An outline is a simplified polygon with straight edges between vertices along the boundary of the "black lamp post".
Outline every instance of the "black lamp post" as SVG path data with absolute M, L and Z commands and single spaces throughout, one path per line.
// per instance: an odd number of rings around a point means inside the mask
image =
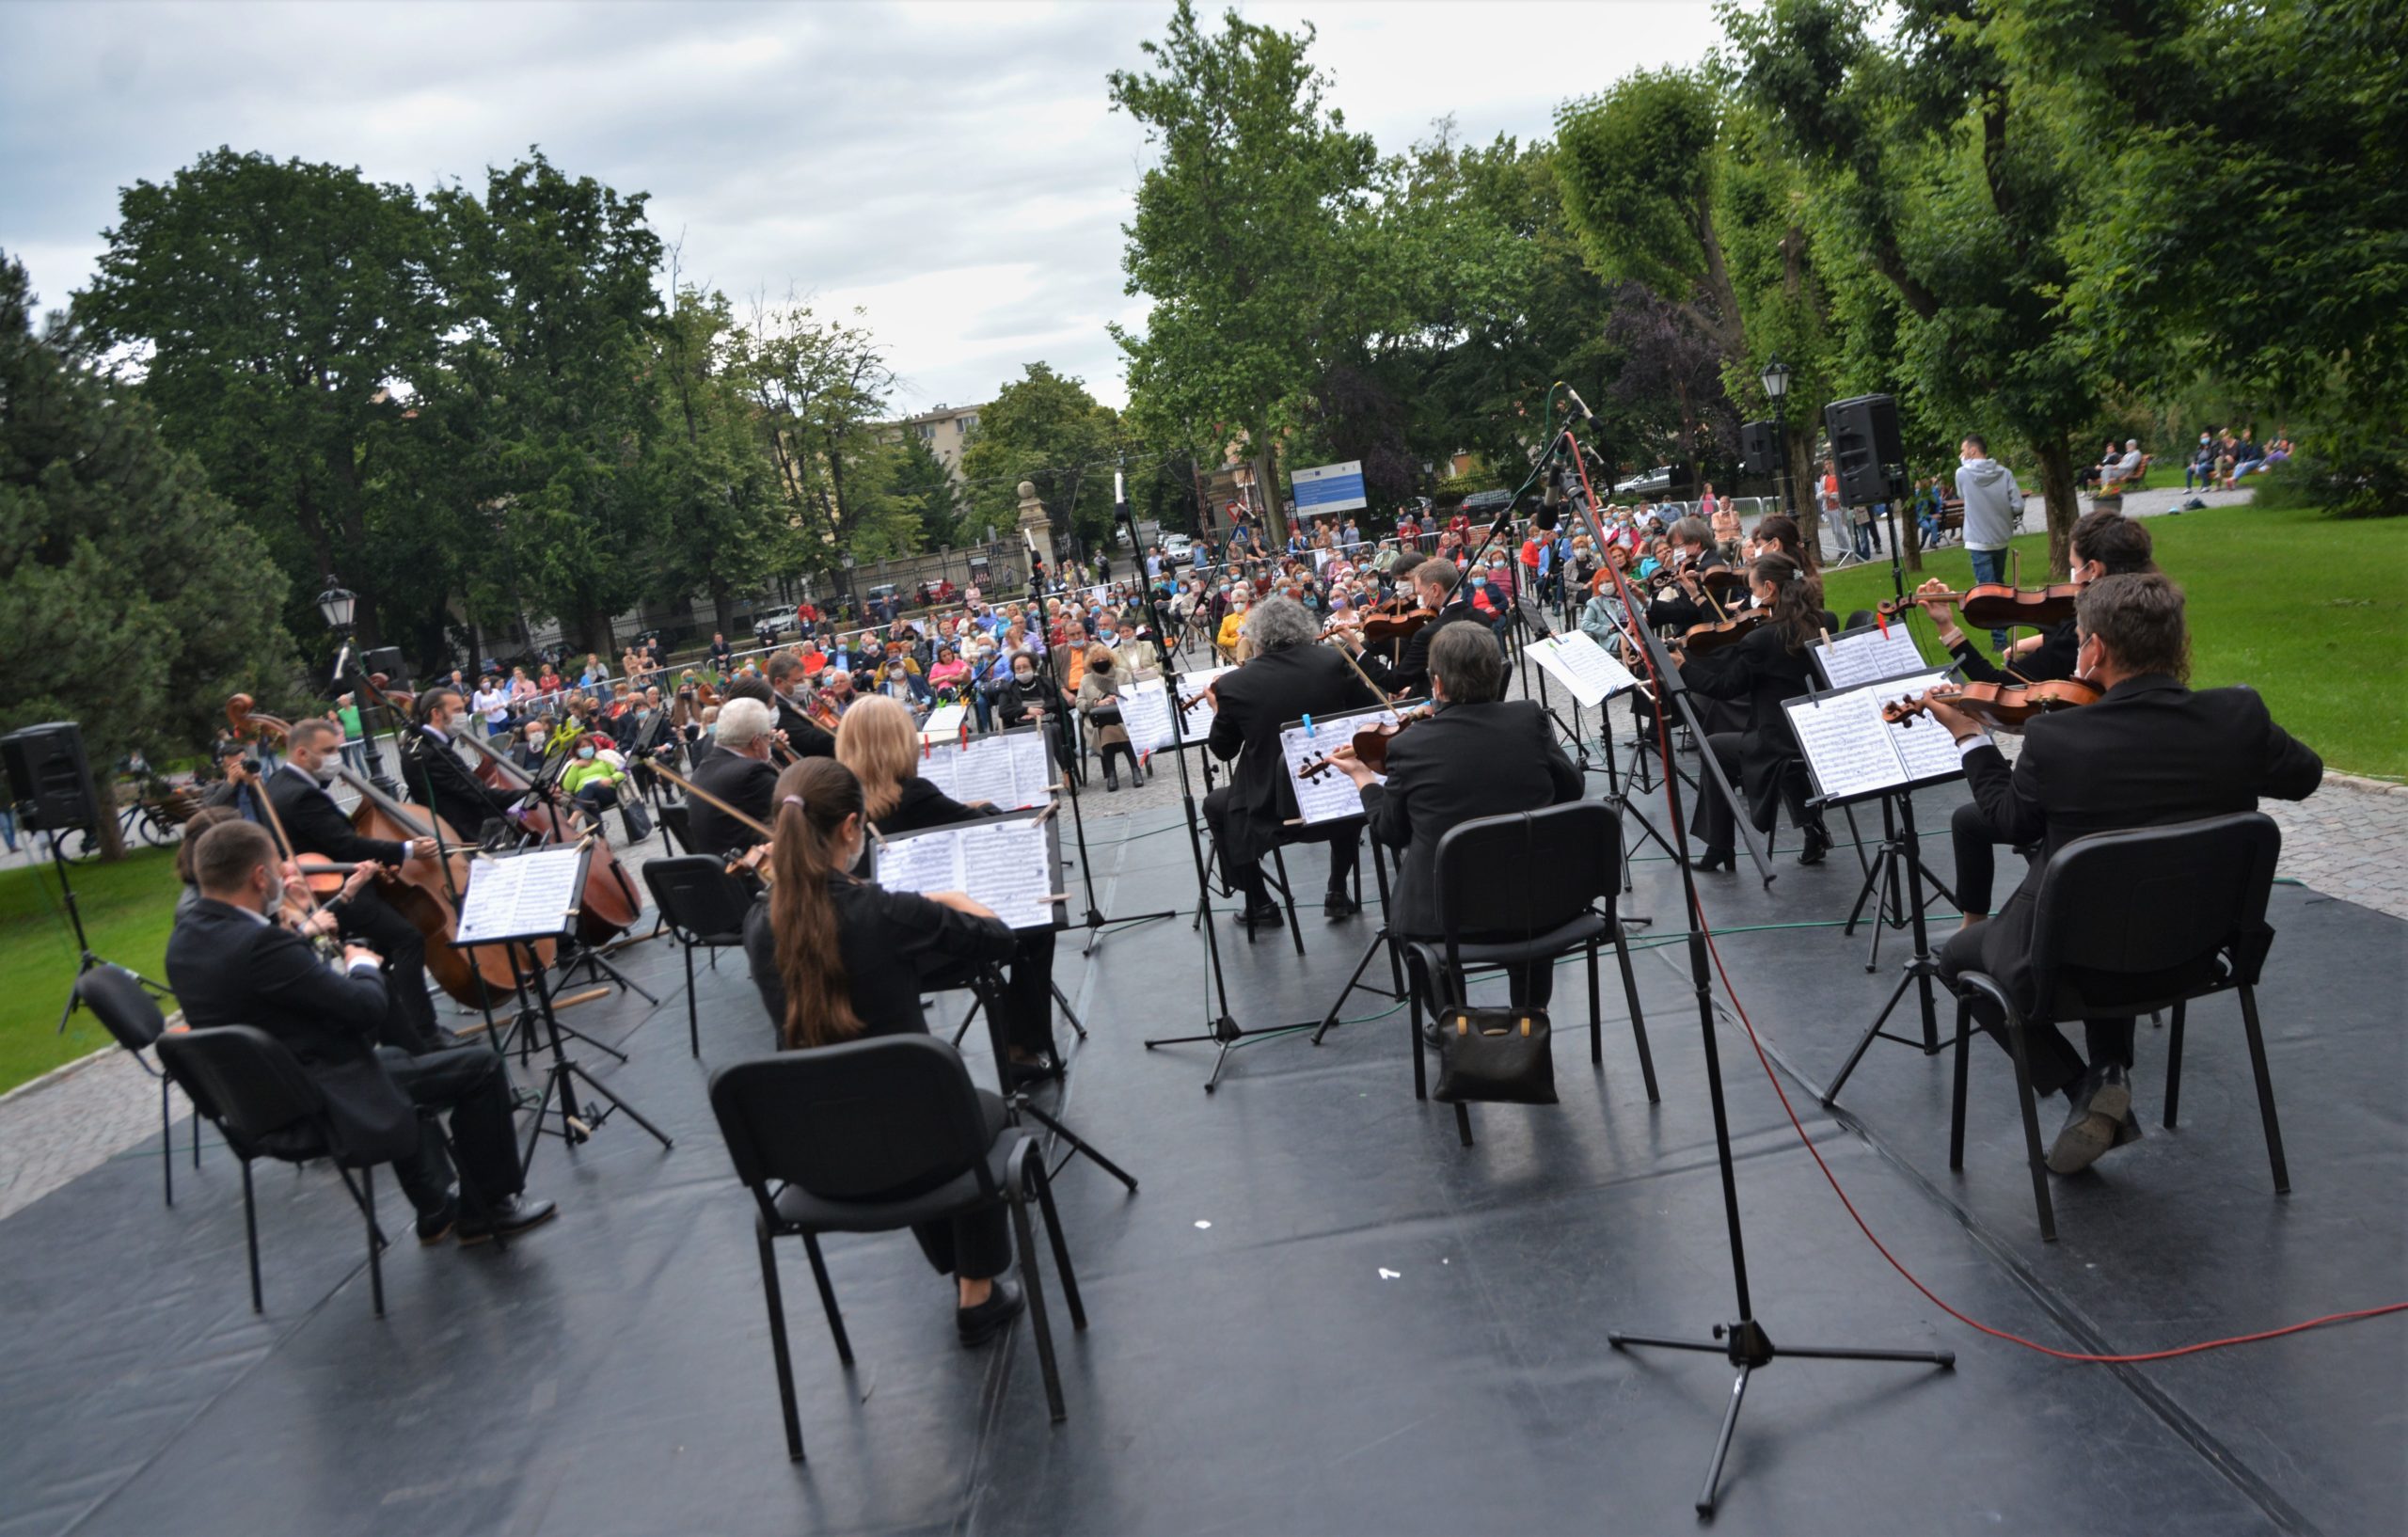
M 350 681 L 356 677 L 364 678 L 350 642 L 356 601 L 356 594 L 340 585 L 334 574 L 328 573 L 325 589 L 314 600 L 326 626 L 343 642 L 336 680 L 352 695 L 360 720 L 369 778 L 381 788 L 389 788 L 376 737 L 371 701 L 365 689 Z
M 1769 357 L 1760 375 L 1760 382 L 1776 413 L 1776 429 L 1779 447 L 1780 484 L 1782 513 L 1795 518 L 1794 509 L 1791 504 L 1786 436 L 1784 402 L 1791 376 L 1791 369 L 1775 354 Z

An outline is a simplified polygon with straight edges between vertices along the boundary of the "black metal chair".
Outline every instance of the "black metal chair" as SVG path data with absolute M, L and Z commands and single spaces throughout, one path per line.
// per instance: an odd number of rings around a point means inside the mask
M 2275 1191 L 2288 1194 L 2289 1183 L 2255 993 L 2274 932 L 2264 920 L 2282 837 L 2275 822 L 2253 811 L 2176 824 L 2092 834 L 2070 841 L 2047 862 L 2036 894 L 2028 959 L 2028 991 L 2019 998 L 1995 976 L 1974 970 L 1957 974 L 1958 1002 L 1949 1167 L 1962 1169 L 1972 1005 L 1977 993 L 1998 1009 L 2013 1061 L 2039 1224 L 2044 1242 L 2055 1240 L 2055 1224 L 2024 1035 L 2032 1028 L 2093 1018 L 2171 1010 L 2163 1126 L 2176 1126 L 2186 1005 L 2225 990 L 2237 991 Z
M 710 950 L 715 968 L 717 949 L 742 946 L 743 923 L 754 898 L 743 882 L 728 873 L 722 861 L 707 854 L 652 860 L 643 866 L 643 877 L 660 916 L 680 946 L 685 961 L 691 1055 L 699 1056 L 699 1033 L 692 953 L 697 946 Z
M 1470 974 L 1554 960 L 1576 949 L 1585 949 L 1592 1065 L 1602 1065 L 1602 1015 L 1597 964 L 1599 943 L 1609 939 L 1616 952 L 1648 1101 L 1660 1100 L 1626 939 L 1617 911 L 1623 859 L 1621 823 L 1612 806 L 1583 800 L 1531 812 L 1478 818 L 1459 824 L 1440 838 L 1434 877 L 1442 937 L 1407 939 L 1416 1099 L 1428 1099 L 1422 1008 L 1436 1016 L 1450 1005 L 1466 1003 Z M 1474 1145 L 1466 1105 L 1454 1105 L 1462 1145 Z M 1520 940 L 1493 938 L 1519 932 Z M 1465 932 L 1484 936 L 1467 943 Z
M 672 852 L 689 855 L 698 852 L 692 840 L 689 822 L 690 807 L 683 800 L 662 802 L 657 807 L 656 817 L 662 832 L 664 843 Z
M 1084 1330 L 1086 1321 L 1038 1145 L 1008 1122 L 997 1133 L 958 1052 L 927 1036 L 912 1034 L 863 1039 L 733 1064 L 712 1074 L 709 1097 L 737 1175 L 756 1198 L 758 1250 L 789 1457 L 804 1457 L 773 1237 L 801 1236 L 840 1361 L 849 1370 L 854 1359 L 817 1239 L 828 1232 L 885 1232 L 1002 1205 L 1008 1208 L 1051 1415 L 1056 1423 L 1067 1418 L 1026 1204 L 1033 1192 L 1039 1205 L 1074 1328 Z
M 253 1311 L 263 1311 L 251 1163 L 261 1156 L 296 1164 L 325 1158 L 333 1163 L 366 1222 L 374 1313 L 385 1313 L 381 1274 L 382 1234 L 375 1218 L 373 1166 L 413 1154 L 420 1147 L 419 1117 L 401 1117 L 379 1138 L 353 1145 L 334 1125 L 325 1095 L 282 1044 L 256 1027 L 238 1024 L 165 1034 L 157 1046 L 166 1070 L 192 1099 L 198 1110 L 216 1124 L 241 1163 Z
M 83 972 L 74 986 L 77 997 L 160 1085 L 163 1178 L 166 1206 L 173 1205 L 173 1168 L 169 1075 L 162 1069 L 153 1067 L 142 1054 L 156 1043 L 166 1028 L 163 1014 L 136 977 L 119 967 L 103 964 Z M 200 1164 L 200 1116 L 197 1110 L 192 1120 L 192 1158 L 196 1169 Z

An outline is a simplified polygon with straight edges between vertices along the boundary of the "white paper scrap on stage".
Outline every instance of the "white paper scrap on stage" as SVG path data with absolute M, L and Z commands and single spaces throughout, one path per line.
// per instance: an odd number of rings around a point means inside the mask
M 1531 658 L 1567 689 L 1582 707 L 1592 708 L 1610 696 L 1637 686 L 1638 679 L 1618 660 L 1597 644 L 1592 636 L 1576 630 L 1530 642 L 1527 649 Z
M 1370 725 L 1398 719 L 1394 709 L 1378 708 L 1328 718 L 1316 717 L 1309 727 L 1300 722 L 1280 732 L 1282 754 L 1303 821 L 1311 826 L 1362 816 L 1361 798 L 1350 777 L 1333 768 L 1308 780 L 1297 772 L 1302 766 L 1351 743 L 1354 734 Z

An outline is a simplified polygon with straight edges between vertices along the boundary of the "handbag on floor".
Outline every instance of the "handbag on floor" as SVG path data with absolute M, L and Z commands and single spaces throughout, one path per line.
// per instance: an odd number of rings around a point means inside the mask
M 1479 1008 L 1457 1005 L 1449 1006 L 1435 1022 L 1440 1071 L 1431 1097 L 1442 1102 L 1495 1102 L 1549 1104 L 1559 1103 L 1552 1067 L 1550 1024 L 1545 1010 L 1537 1008 Z
M 630 797 L 620 803 L 629 846 L 640 843 L 651 835 L 653 826 L 649 809 L 642 800 Z

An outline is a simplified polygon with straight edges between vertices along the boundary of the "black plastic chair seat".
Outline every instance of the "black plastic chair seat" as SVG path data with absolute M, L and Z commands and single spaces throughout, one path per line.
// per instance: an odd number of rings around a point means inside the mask
M 871 1203 L 823 1199 L 800 1187 L 788 1184 L 773 1198 L 773 1209 L 779 1220 L 795 1228 L 828 1232 L 872 1232 L 892 1230 L 897 1227 L 943 1219 L 993 1204 L 984 1193 L 977 1170 L 972 1169 L 919 1196 Z M 1008 1187 L 1014 1180 L 1011 1165 L 1028 1136 L 1016 1129 L 1006 1129 L 988 1155 L 989 1174 L 996 1187 Z
M 1458 941 L 1454 954 L 1464 966 L 1509 965 L 1559 956 L 1568 950 L 1606 937 L 1608 931 L 1607 920 L 1600 914 L 1589 911 L 1550 930 L 1525 940 L 1486 942 Z M 1443 961 L 1445 951 L 1443 941 L 1418 941 L 1437 960 Z
M 2234 975 L 2223 953 L 2210 953 L 2191 963 L 2147 974 L 2111 974 L 2068 968 L 2060 973 L 2045 1016 L 2052 1020 L 2073 1020 L 2157 1011 L 2230 986 Z
M 744 943 L 741 928 L 723 932 L 693 935 L 689 943 L 709 948 L 739 947 Z

